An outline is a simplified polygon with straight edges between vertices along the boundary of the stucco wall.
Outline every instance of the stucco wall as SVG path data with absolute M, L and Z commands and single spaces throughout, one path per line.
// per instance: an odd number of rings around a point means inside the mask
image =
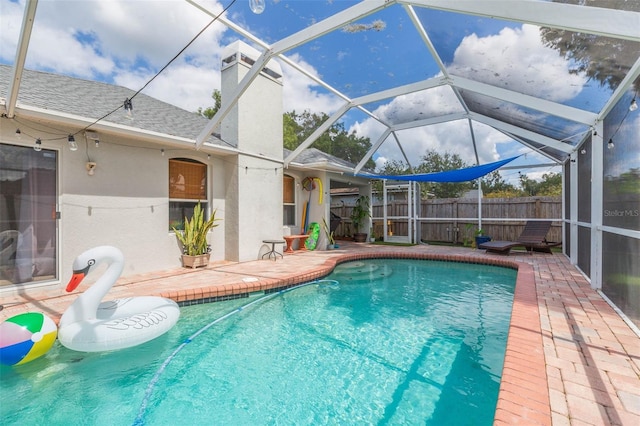
M 86 143 L 82 137 L 76 138 L 80 149 L 74 152 L 70 151 L 66 141 L 44 141 L 42 147 L 58 151 L 58 210 L 61 216 L 58 222 L 58 247 L 60 279 L 52 284 L 66 283 L 71 275 L 71 265 L 76 256 L 86 249 L 100 245 L 113 245 L 122 250 L 125 256 L 125 265 L 123 276 L 158 270 L 181 267 L 180 248 L 175 236 L 168 228 L 168 160 L 174 157 L 184 157 L 198 160 L 208 165 L 209 194 L 211 207 L 217 209 L 216 217 L 225 220 L 225 176 L 222 170 L 224 164 L 221 158 L 212 157 L 208 159 L 206 153 L 190 150 L 165 148 L 165 154 L 157 147 L 142 144 L 137 140 L 117 138 L 100 132 L 100 148 L 95 148 L 94 142 Z M 213 229 L 209 237 L 212 248 L 212 260 L 225 259 L 224 237 L 225 231 L 222 221 L 220 226 Z M 0 137 L 2 142 L 31 148 L 34 141 L 14 138 L 15 129 L 7 129 L 3 127 Z M 88 175 L 85 165 L 88 159 L 97 163 L 94 174 Z M 100 274 L 92 274 L 91 278 L 95 280 Z
M 217 179 L 212 179 L 212 171 L 215 167 L 215 161 L 208 161 L 205 154 L 192 151 L 165 149 L 165 155 L 156 147 L 137 147 L 134 141 L 114 140 L 103 134 L 99 149 L 90 149 L 90 158 L 98 164 L 92 177 L 88 175 L 85 168 L 86 157 L 79 151 L 73 153 L 63 150 L 61 157 L 61 238 L 64 248 L 63 264 L 69 264 L 78 252 L 96 245 L 107 244 L 119 247 L 125 255 L 125 275 L 180 266 L 180 249 L 174 234 L 168 230 L 168 160 L 173 157 L 184 157 L 196 159 L 208 165 L 210 189 L 224 184 Z M 213 229 L 210 239 L 213 244 L 213 259 L 224 259 L 224 253 L 217 241 L 224 228 L 218 227 Z M 214 199 L 211 207 L 219 209 L 217 216 L 223 218 L 223 213 Z

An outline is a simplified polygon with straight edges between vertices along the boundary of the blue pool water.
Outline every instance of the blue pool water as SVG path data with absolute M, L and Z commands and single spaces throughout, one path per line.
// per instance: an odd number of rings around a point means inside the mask
M 169 333 L 149 343 L 126 350 L 103 353 L 82 353 L 70 351 L 58 344 L 44 357 L 18 367 L 1 366 L 0 415 L 3 424 L 92 425 L 150 425 L 198 424 L 232 425 L 371 424 L 492 425 L 502 368 L 516 274 L 514 270 L 497 267 L 433 261 L 376 259 L 341 264 L 326 280 L 270 296 L 256 295 L 243 299 L 182 308 L 181 320 Z M 214 320 L 232 312 L 220 322 Z

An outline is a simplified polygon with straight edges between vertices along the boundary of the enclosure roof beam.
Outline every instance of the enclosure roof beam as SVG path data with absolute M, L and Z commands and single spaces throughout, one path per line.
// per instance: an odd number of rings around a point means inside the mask
M 359 173 L 366 163 L 382 144 L 384 142 L 391 132 L 391 129 L 387 128 L 383 133 L 373 145 L 361 160 L 356 167 L 354 173 L 355 174 Z
M 469 116 L 474 120 L 485 124 L 489 126 L 507 133 L 519 136 L 537 142 L 541 144 L 555 149 L 568 154 L 573 151 L 573 146 L 567 143 L 560 142 L 555 139 L 503 122 L 477 113 L 470 113 Z
M 37 0 L 29 0 L 26 5 L 26 9 L 24 15 L 20 35 L 13 67 L 11 80 L 9 82 L 5 104 L 6 114 L 7 118 L 13 118 L 15 114 L 15 110 L 23 72 L 34 21 L 38 2 Z
M 300 31 L 282 39 L 273 44 L 272 47 L 274 54 L 279 54 L 285 52 L 329 33 L 346 25 L 376 12 L 394 3 L 387 0 L 369 0 L 360 2 L 325 19 L 315 24 L 309 26 Z
M 355 98 L 351 101 L 356 105 L 363 105 L 369 103 L 391 98 L 411 93 L 429 89 L 442 86 L 447 84 L 447 80 L 443 77 L 434 78 L 423 80 L 418 82 L 396 87 L 389 89 Z
M 586 111 L 576 108 L 567 106 L 521 93 L 456 76 L 451 76 L 451 83 L 456 87 L 474 92 L 507 102 L 514 103 L 522 106 L 586 125 L 592 125 L 597 119 L 597 114 Z
M 635 41 L 639 41 L 638 23 L 640 22 L 640 13 L 615 9 L 576 5 L 535 0 L 485 0 L 481 1 L 473 0 L 411 0 L 404 3 L 441 10 L 505 20 L 532 24 L 538 26 L 556 28 L 576 32 L 592 34 Z
M 303 151 L 315 142 L 315 140 L 319 137 L 326 131 L 349 110 L 353 105 L 349 103 L 345 103 L 342 107 L 337 110 L 333 115 L 326 120 L 304 141 L 290 154 L 284 159 L 284 167 L 287 168 L 290 162 L 296 158 Z

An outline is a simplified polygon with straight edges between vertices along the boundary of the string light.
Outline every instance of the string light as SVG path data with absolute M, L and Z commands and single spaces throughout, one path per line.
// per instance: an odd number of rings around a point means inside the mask
M 95 148 L 99 148 L 100 141 L 98 140 L 100 139 L 96 139 L 95 142 Z
M 163 149 L 161 149 L 161 155 L 164 156 L 165 154 L 165 150 Z
M 130 118 L 133 119 L 133 112 L 132 99 L 136 97 L 141 92 L 167 68 L 186 50 L 212 25 L 235 4 L 237 0 L 232 0 L 229 5 L 224 8 L 219 14 L 215 16 L 165 65 L 137 91 L 130 97 L 126 99 L 124 103 L 111 111 L 96 119 L 74 134 L 81 133 L 89 129 L 99 122 L 114 114 L 118 110 L 124 106 L 125 111 Z M 255 0 L 256 3 L 262 3 L 262 11 L 264 8 L 265 0 Z M 20 137 L 21 132 L 17 128 L 16 133 L 16 137 Z M 97 138 L 95 141 L 97 148 L 99 143 L 99 142 Z M 62 139 L 59 137 L 55 139 Z
M 68 139 L 69 149 L 72 151 L 76 151 L 78 150 L 78 146 L 73 135 L 69 134 Z
M 40 138 L 38 138 L 37 140 L 36 138 L 35 144 L 33 148 L 36 152 L 40 152 L 42 149 L 42 143 Z
M 615 146 L 613 141 L 612 138 L 610 138 L 607 144 L 607 148 L 609 149 L 613 149 L 614 147 Z
M 638 106 L 635 97 L 634 97 L 631 102 L 629 107 L 629 111 L 633 112 L 634 111 L 638 109 Z
M 16 138 L 21 139 L 22 133 L 20 129 L 18 127 L 15 132 L 15 134 Z
M 132 119 L 133 119 L 133 111 L 132 100 L 128 98 L 126 98 L 124 102 L 124 108 L 127 118 Z

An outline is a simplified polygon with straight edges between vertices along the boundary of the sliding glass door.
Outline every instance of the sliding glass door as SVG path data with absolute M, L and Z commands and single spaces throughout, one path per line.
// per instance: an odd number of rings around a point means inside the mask
M 23 284 L 57 279 L 57 186 L 57 151 L 43 149 L 37 152 L 31 147 L 0 144 L 0 286 Z

